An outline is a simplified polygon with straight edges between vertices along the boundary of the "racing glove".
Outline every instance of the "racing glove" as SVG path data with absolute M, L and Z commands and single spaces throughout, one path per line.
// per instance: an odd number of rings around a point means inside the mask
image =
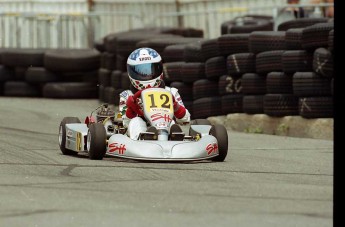
M 127 108 L 126 112 L 126 116 L 131 119 L 137 116 L 138 115 L 142 115 L 142 112 L 139 106 L 135 101 L 133 96 L 129 96 L 126 102 Z
M 177 103 L 175 99 L 173 96 L 173 100 L 174 116 L 179 119 L 180 119 L 184 117 L 186 113 L 186 108 L 178 103 L 178 101 Z

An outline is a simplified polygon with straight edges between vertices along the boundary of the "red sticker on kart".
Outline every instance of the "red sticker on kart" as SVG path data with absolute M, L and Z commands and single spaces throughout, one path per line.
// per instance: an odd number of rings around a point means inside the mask
M 158 114 L 153 114 L 151 117 L 151 118 L 153 122 L 161 119 L 164 119 L 164 121 L 171 122 L 172 120 L 168 114 L 156 113 Z
M 206 148 L 207 154 L 210 155 L 213 153 L 217 152 L 218 151 L 218 147 L 217 143 L 212 143 L 214 144 L 208 144 Z
M 109 151 L 107 151 L 111 153 L 115 152 L 118 152 L 118 154 L 123 155 L 126 150 L 126 148 L 125 144 L 122 144 L 114 142 L 115 143 L 111 143 L 109 146 Z

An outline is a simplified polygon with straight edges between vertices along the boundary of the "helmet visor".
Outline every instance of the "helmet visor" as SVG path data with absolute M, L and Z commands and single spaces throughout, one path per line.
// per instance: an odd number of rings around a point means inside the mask
M 141 81 L 146 81 L 154 79 L 158 77 L 162 74 L 163 70 L 162 63 L 160 62 L 156 62 L 158 63 L 149 63 L 134 65 L 127 65 L 127 71 L 130 77 L 133 79 Z

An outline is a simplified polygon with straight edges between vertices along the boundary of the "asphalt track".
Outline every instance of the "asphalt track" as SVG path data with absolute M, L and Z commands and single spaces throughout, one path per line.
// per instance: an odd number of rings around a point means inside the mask
M 162 163 L 129 161 L 108 157 L 101 161 L 89 160 L 85 154 L 74 157 L 61 155 L 58 145 L 58 125 L 64 116 L 77 116 L 83 121 L 85 116 L 100 103 L 96 100 L 62 100 L 0 97 L 0 226 L 151 226 L 257 226 L 261 227 L 278 226 L 324 227 L 333 225 L 333 141 L 326 140 L 306 139 L 258 134 L 249 134 L 229 131 L 229 153 L 224 163 L 215 163 L 206 161 L 193 163 Z

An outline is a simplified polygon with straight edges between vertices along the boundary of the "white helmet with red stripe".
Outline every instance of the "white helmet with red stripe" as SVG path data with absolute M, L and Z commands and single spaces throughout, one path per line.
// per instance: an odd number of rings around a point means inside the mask
M 163 70 L 162 59 L 160 55 L 155 50 L 150 48 L 144 47 L 145 48 L 140 48 L 133 51 L 129 56 L 127 60 L 127 72 L 132 85 L 137 89 L 140 90 L 151 87 L 159 87 L 163 80 Z

